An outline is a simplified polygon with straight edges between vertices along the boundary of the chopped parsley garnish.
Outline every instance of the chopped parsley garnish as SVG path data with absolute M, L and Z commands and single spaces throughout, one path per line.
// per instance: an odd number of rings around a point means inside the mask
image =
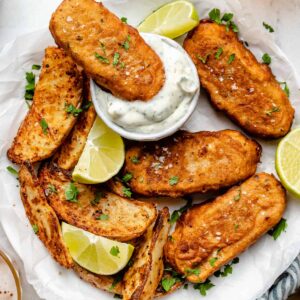
M 127 35 L 126 40 L 123 42 L 122 47 L 127 51 L 130 47 L 130 42 L 131 38 L 130 35 Z
M 95 205 L 99 204 L 100 200 L 103 195 L 102 192 L 98 192 L 95 194 L 95 198 L 94 199 L 90 201 L 90 204 L 93 206 L 97 206 Z
M 115 288 L 118 283 L 122 281 L 124 273 L 123 275 L 122 271 L 120 274 L 120 271 L 117 275 L 116 274 L 113 282 L 109 289 L 111 291 Z
M 32 227 L 33 230 L 35 234 L 37 234 L 39 230 L 39 229 L 37 224 L 33 224 Z
M 75 117 L 77 117 L 82 111 L 82 109 L 80 108 L 76 108 L 73 104 L 69 104 L 65 103 L 65 111 L 70 114 L 71 114 Z
M 219 59 L 223 52 L 223 49 L 220 47 L 217 51 L 215 55 L 215 58 L 218 59 Z
M 13 168 L 14 167 L 8 166 L 7 165 L 7 169 L 6 167 L 7 171 L 9 171 L 12 175 L 17 176 L 18 176 L 18 171 Z
M 169 181 L 169 185 L 173 186 L 177 184 L 179 180 L 179 177 L 178 176 L 174 176 L 170 178 Z
M 48 132 L 48 128 L 49 128 L 47 123 L 45 119 L 43 117 L 40 121 L 40 125 L 44 134 L 46 135 Z
M 121 17 L 121 21 L 126 24 L 127 24 L 127 18 L 125 17 Z
M 263 63 L 269 65 L 270 64 L 272 60 L 268 53 L 264 53 L 262 57 Z
M 173 211 L 172 215 L 171 213 L 170 221 L 169 221 L 171 225 L 172 225 L 177 222 L 177 221 L 181 215 L 183 213 L 189 208 L 192 206 L 192 200 L 190 199 L 188 199 L 186 205 L 185 205 L 178 210 Z
M 130 173 L 126 173 L 122 178 L 122 181 L 125 183 L 129 182 L 133 177 L 134 176 Z
M 40 70 L 41 68 L 41 66 L 36 64 L 33 64 L 32 66 L 32 70 Z
M 55 186 L 52 184 L 48 184 L 47 190 L 48 192 L 48 194 L 57 194 L 57 190 Z
M 109 219 L 109 216 L 106 214 L 102 214 L 95 219 L 98 220 L 105 221 Z
M 92 101 L 89 101 L 81 108 L 86 111 L 92 106 L 92 103 L 93 105 Z
M 117 52 L 114 53 L 113 62 L 113 66 L 116 66 L 119 62 L 120 54 Z
M 280 236 L 282 232 L 286 231 L 286 230 L 288 226 L 286 219 L 282 218 L 278 224 L 272 229 L 268 232 L 273 238 L 275 241 Z
M 214 275 L 217 277 L 226 277 L 230 274 L 232 274 L 233 270 L 232 265 L 235 264 L 239 263 L 239 258 L 237 257 L 233 259 L 231 263 L 228 264 L 223 267 L 223 270 L 221 269 L 215 272 Z
M 138 164 L 140 161 L 138 157 L 137 156 L 133 156 L 131 159 L 132 163 L 134 164 Z
M 32 73 L 34 72 L 26 72 L 26 79 L 27 83 L 25 87 L 25 94 L 24 96 L 25 100 L 32 100 L 33 98 L 35 87 L 35 74 Z
M 237 33 L 239 31 L 237 25 L 232 21 L 233 17 L 233 14 L 231 13 L 224 13 L 223 17 L 221 19 L 221 14 L 219 9 L 215 8 L 209 12 L 209 16 L 211 20 L 220 25 L 223 22 L 225 22 L 227 32 L 231 27 L 232 31 Z
M 185 269 L 185 274 L 186 272 L 187 276 L 194 275 L 198 276 L 200 273 L 200 269 Z
M 214 263 L 219 259 L 216 257 L 212 257 L 214 258 L 209 259 L 209 263 L 212 267 L 216 264 Z
M 234 228 L 235 232 L 238 230 L 239 226 L 239 224 L 234 224 Z
M 105 43 L 100 42 L 100 46 L 104 54 L 106 55 L 106 48 L 104 44 Z
M 283 89 L 287 96 L 289 97 L 290 96 L 290 92 L 289 88 L 287 84 L 287 82 L 279 82 L 280 85 L 284 85 L 284 88 Z
M 124 62 L 120 62 L 120 66 L 123 70 L 124 69 L 126 65 L 125 64 Z
M 74 184 L 74 183 L 71 182 L 67 188 L 65 190 L 65 194 L 66 200 L 72 202 L 77 203 L 78 201 L 77 197 L 79 193 L 78 189 L 77 188 Z
M 123 196 L 128 197 L 126 198 L 131 198 L 132 194 L 131 190 L 129 190 L 131 189 L 127 187 L 123 187 Z
M 230 55 L 227 63 L 230 64 L 234 61 L 235 57 L 235 54 L 234 53 Z
M 271 110 L 266 111 L 266 115 L 268 116 L 272 116 L 272 113 L 277 112 L 281 111 L 280 110 L 280 108 L 275 106 L 273 106 Z
M 188 284 L 184 284 L 183 289 L 186 289 L 184 290 L 188 289 Z
M 275 32 L 274 31 L 273 27 L 268 24 L 264 22 L 263 21 L 263 26 L 271 33 Z
M 207 54 L 203 57 L 201 57 L 201 56 L 197 54 L 196 57 L 204 64 L 206 64 L 207 60 L 210 55 L 211 54 Z
M 167 292 L 173 287 L 176 282 L 176 279 L 172 277 L 166 277 L 162 279 L 161 284 L 164 290 Z
M 116 256 L 117 257 L 120 253 L 119 247 L 118 246 L 114 246 L 110 249 L 110 253 L 112 256 Z
M 96 52 L 94 53 L 96 54 L 94 54 L 97 59 L 103 63 L 108 64 L 110 63 L 109 59 L 105 57 L 100 55 Z
M 194 289 L 199 290 L 199 291 L 202 296 L 206 296 L 208 290 L 212 288 L 213 286 L 214 288 L 214 284 L 208 279 L 203 283 L 200 283 L 194 284 Z
M 238 194 L 234 196 L 233 200 L 235 201 L 239 201 L 241 197 L 241 188 L 239 188 Z

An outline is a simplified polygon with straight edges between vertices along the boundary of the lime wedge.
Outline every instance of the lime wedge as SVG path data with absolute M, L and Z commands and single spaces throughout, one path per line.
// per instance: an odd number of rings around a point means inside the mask
M 277 148 L 276 155 L 276 162 L 275 164 L 277 173 L 282 183 L 286 189 L 296 196 L 300 198 L 300 128 L 297 128 L 289 133 L 288 135 L 281 140 Z
M 105 182 L 118 173 L 124 162 L 125 155 L 124 144 L 122 138 L 108 127 L 106 125 L 101 119 L 97 117 L 88 136 L 86 144 L 77 164 L 74 169 L 72 176 L 75 181 L 88 184 L 95 184 Z
M 189 31 L 195 27 L 199 23 L 199 18 L 196 10 L 194 6 L 191 2 L 183 0 L 179 0 L 166 4 L 159 8 L 150 15 L 143 21 L 142 21 L 138 27 L 139 32 L 148 32 L 157 34 L 165 36 L 173 39 Z
M 102 237 L 93 234 L 63 222 L 62 225 L 62 230 L 63 238 L 68 248 L 73 259 L 82 267 L 94 273 L 104 275 L 111 275 L 116 273 L 123 269 L 126 266 L 132 255 L 134 248 L 131 244 L 122 243 Z

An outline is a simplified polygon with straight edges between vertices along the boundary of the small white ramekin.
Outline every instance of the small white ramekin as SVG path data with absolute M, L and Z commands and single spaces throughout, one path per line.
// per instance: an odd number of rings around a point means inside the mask
M 191 74 L 197 81 L 197 90 L 189 104 L 188 109 L 184 115 L 173 124 L 170 127 L 166 128 L 159 132 L 148 133 L 144 133 L 129 131 L 124 128 L 113 122 L 109 115 L 107 114 L 106 109 L 102 106 L 100 101 L 97 101 L 96 96 L 96 87 L 99 88 L 99 87 L 91 78 L 90 85 L 92 100 L 96 111 L 98 115 L 106 124 L 106 125 L 119 134 L 123 137 L 130 140 L 143 141 L 155 141 L 171 135 L 180 129 L 182 126 L 188 119 L 191 115 L 195 109 L 199 98 L 200 90 L 200 84 L 197 71 L 195 66 L 193 62 L 185 50 L 176 42 L 168 38 L 164 37 L 159 37 L 166 40 L 180 51 L 186 56 L 189 63 L 190 64 Z M 152 35 L 149 33 L 142 33 L 141 36 Z

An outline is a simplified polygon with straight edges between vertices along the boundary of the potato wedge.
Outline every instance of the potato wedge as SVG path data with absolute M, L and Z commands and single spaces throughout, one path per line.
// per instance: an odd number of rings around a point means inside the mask
M 61 265 L 66 268 L 71 268 L 73 265 L 73 261 L 65 244 L 62 237 L 59 221 L 53 209 L 48 204 L 42 188 L 34 172 L 33 167 L 29 164 L 25 164 L 21 166 L 19 173 L 19 178 L 21 189 L 21 198 L 28 218 L 32 226 L 34 226 L 36 233 L 54 259 Z
M 45 165 L 40 172 L 40 178 L 49 201 L 49 203 L 55 211 L 59 219 L 63 220 L 68 223 L 98 235 L 113 239 L 120 241 L 126 241 L 131 240 L 142 235 L 153 222 L 156 218 L 157 214 L 156 209 L 154 204 L 123 198 L 92 185 L 73 183 L 67 173 L 53 165 Z M 79 195 L 71 200 L 67 201 L 66 193 L 71 187 Z M 109 219 L 104 221 L 98 219 L 103 214 L 108 215 Z M 50 186 L 56 191 L 51 193 Z

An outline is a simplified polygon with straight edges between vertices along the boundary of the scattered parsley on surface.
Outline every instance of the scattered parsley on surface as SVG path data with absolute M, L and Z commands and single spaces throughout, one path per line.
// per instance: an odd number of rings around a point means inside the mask
M 70 114 L 71 114 L 75 117 L 77 117 L 82 111 L 82 109 L 80 108 L 76 108 L 73 104 L 69 104 L 65 103 L 65 111 Z
M 127 18 L 125 17 L 121 17 L 121 21 L 126 24 L 127 24 Z
M 209 13 L 209 18 L 213 21 L 218 24 L 221 24 L 221 17 L 220 10 L 217 8 L 212 9 Z
M 219 59 L 223 52 L 223 49 L 220 47 L 217 51 L 215 55 L 215 58 L 218 59 Z
M 287 84 L 287 82 L 279 82 L 279 84 L 284 86 L 283 91 L 284 89 L 284 91 L 288 97 L 290 96 L 290 92 L 289 88 Z
M 166 277 L 162 279 L 161 284 L 164 290 L 167 292 L 173 287 L 176 282 L 176 279 L 172 277 Z
M 39 229 L 37 224 L 33 224 L 32 227 L 33 230 L 35 234 L 37 234 L 39 230 Z
M 95 205 L 99 204 L 100 200 L 103 196 L 102 192 L 98 192 L 95 194 L 95 198 L 94 199 L 90 201 L 90 204 L 93 206 L 97 206 Z
M 72 202 L 77 203 L 78 201 L 77 197 L 79 193 L 78 189 L 77 188 L 74 183 L 71 182 L 67 188 L 66 187 L 65 192 L 66 200 Z
M 57 190 L 55 186 L 52 184 L 48 184 L 47 188 L 48 192 L 48 194 L 57 194 Z
M 183 213 L 189 208 L 192 206 L 192 200 L 190 199 L 188 199 L 186 205 L 185 205 L 179 209 L 174 211 L 173 212 L 171 215 L 170 220 L 171 221 L 169 221 L 171 225 L 172 225 L 177 222 L 177 221 L 181 215 Z
M 288 226 L 286 219 L 282 218 L 278 224 L 272 229 L 268 232 L 273 238 L 275 240 L 277 240 L 279 236 L 280 236 L 282 232 L 286 231 L 286 230 Z
M 271 108 L 273 109 L 266 111 L 266 115 L 271 117 L 272 115 L 272 113 L 277 112 L 281 111 L 280 110 L 280 108 L 275 106 L 273 107 Z
M 33 64 L 32 66 L 32 70 L 40 70 L 41 68 L 41 66 L 36 64 Z
M 201 57 L 201 56 L 197 54 L 196 57 L 204 64 L 206 64 L 207 60 L 210 55 L 211 54 L 207 54 L 203 57 Z
M 208 290 L 212 288 L 213 286 L 214 288 L 214 284 L 208 279 L 203 283 L 200 283 L 194 284 L 194 289 L 199 290 L 199 291 L 202 296 L 206 296 Z
M 117 257 L 120 253 L 119 247 L 118 246 L 114 246 L 110 249 L 110 253 L 112 256 L 116 256 Z
M 209 18 L 216 23 L 220 25 L 223 22 L 225 22 L 226 26 L 226 31 L 229 31 L 230 28 L 235 32 L 237 33 L 239 31 L 238 27 L 232 20 L 234 15 L 231 13 L 224 13 L 223 17 L 221 19 L 221 14 L 219 9 L 217 8 L 213 8 L 209 13 Z
M 26 72 L 26 79 L 27 83 L 25 87 L 25 92 L 24 96 L 25 100 L 32 100 L 33 98 L 35 87 L 35 74 L 32 72 Z
M 134 176 L 130 173 L 126 173 L 122 178 L 122 181 L 125 183 L 129 182 L 133 177 Z
M 240 200 L 241 196 L 241 188 L 239 188 L 237 196 L 236 194 L 233 199 L 235 202 Z
M 274 31 L 273 27 L 268 24 L 264 22 L 263 21 L 263 26 L 271 33 L 275 32 Z
M 230 274 L 232 274 L 233 270 L 232 265 L 235 264 L 239 263 L 239 258 L 238 257 L 234 258 L 231 262 L 231 263 L 228 264 L 223 267 L 223 269 L 221 269 L 215 272 L 214 275 L 217 277 L 226 277 Z
M 235 60 L 235 54 L 234 53 L 230 55 L 227 63 L 230 64 Z
M 18 176 L 18 171 L 11 166 L 7 166 L 7 168 L 6 168 L 8 172 L 10 172 L 12 175 L 17 176 Z
M 262 57 L 263 63 L 269 65 L 270 64 L 272 60 L 268 53 L 264 53 Z
M 101 62 L 107 64 L 111 63 L 110 62 L 109 59 L 105 57 L 100 55 L 96 52 L 94 53 L 96 54 L 94 54 L 97 59 Z
M 134 164 L 138 164 L 140 161 L 138 157 L 137 156 L 133 156 L 131 159 L 132 163 Z
M 102 214 L 95 219 L 98 220 L 105 221 L 109 219 L 109 215 L 105 214 Z
M 40 121 L 40 125 L 44 134 L 47 135 L 48 133 L 48 128 L 49 128 L 47 123 L 45 119 L 43 117 Z
M 209 259 L 209 263 L 212 267 L 216 264 L 214 263 L 219 259 L 216 257 L 212 257 L 214 258 Z
M 113 62 L 113 66 L 117 66 L 117 65 L 119 62 L 120 54 L 117 52 L 114 53 Z
M 187 276 L 194 275 L 198 276 L 200 273 L 200 269 L 185 269 L 185 272 Z
M 178 176 L 174 176 L 170 178 L 169 181 L 169 185 L 173 186 L 177 184 L 179 180 L 179 177 Z
M 123 187 L 123 196 L 128 197 L 126 198 L 131 198 L 132 194 L 131 190 L 129 190 L 131 189 L 127 187 Z

